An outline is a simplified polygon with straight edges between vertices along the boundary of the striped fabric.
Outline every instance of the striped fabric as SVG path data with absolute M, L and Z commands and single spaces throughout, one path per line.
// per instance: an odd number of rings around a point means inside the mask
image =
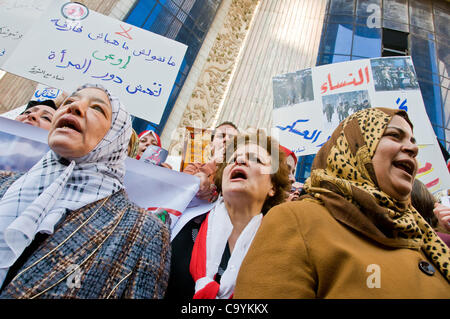
M 16 278 L 11 281 L 0 294 L 0 299 L 21 298 L 81 298 L 85 299 L 116 298 L 151 298 L 162 299 L 165 293 L 169 276 L 170 258 L 170 235 L 167 227 L 155 216 L 130 202 L 125 191 L 125 189 L 113 194 L 103 205 L 104 199 L 87 205 L 75 211 L 67 213 L 56 227 L 54 233 L 45 240 L 31 255 L 17 274 Z M 20 175 L 13 173 L 0 171 L 0 197 Z
M 75 210 L 106 197 L 122 189 L 125 170 L 125 160 L 127 152 L 127 148 L 131 133 L 131 118 L 118 99 L 110 95 L 108 91 L 99 85 L 93 85 L 87 84 L 77 89 L 74 93 L 87 87 L 94 87 L 104 90 L 110 99 L 112 110 L 111 127 L 105 136 L 91 152 L 81 158 L 67 159 L 62 158 L 51 150 L 23 176 L 10 186 L 0 201 L 0 284 L 3 282 L 9 268 L 14 263 L 38 232 L 52 234 L 55 225 L 67 211 Z

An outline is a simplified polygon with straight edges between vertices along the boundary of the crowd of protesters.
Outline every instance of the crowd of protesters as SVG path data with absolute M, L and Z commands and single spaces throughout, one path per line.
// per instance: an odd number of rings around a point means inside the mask
M 450 208 L 442 204 L 416 180 L 418 147 L 415 142 L 413 127 L 405 111 L 385 108 L 366 108 L 346 116 L 316 155 L 308 178 L 303 184 L 295 179 L 297 155 L 261 130 L 241 131 L 231 122 L 223 122 L 214 129 L 211 141 L 211 157 L 208 163 L 189 163 L 181 173 L 196 176 L 200 183 L 197 198 L 213 205 L 210 210 L 189 220 L 171 241 L 169 226 L 158 216 L 131 202 L 124 187 L 126 156 L 139 160 L 150 145 L 162 148 L 160 137 L 153 130 L 133 131 L 130 115 L 120 101 L 102 86 L 86 84 L 57 103 L 51 100 L 41 102 L 31 101 L 15 120 L 48 130 L 49 151 L 26 173 L 0 171 L 0 298 L 165 298 L 171 300 L 201 299 L 310 298 L 450 298 Z M 161 163 L 165 168 L 172 169 L 169 164 Z M 67 279 L 72 276 L 73 285 Z

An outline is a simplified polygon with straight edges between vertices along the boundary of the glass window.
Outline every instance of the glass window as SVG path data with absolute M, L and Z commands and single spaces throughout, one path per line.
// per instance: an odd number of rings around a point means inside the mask
M 173 15 L 177 15 L 178 11 L 180 10 L 179 7 L 172 1 L 170 0 L 166 2 L 161 1 L 169 12 Z
M 434 9 L 434 19 L 436 31 L 437 36 L 443 36 L 446 41 L 448 41 L 448 36 L 450 33 L 450 15 L 442 10 L 436 7 Z
M 433 83 L 437 85 L 441 84 L 440 83 L 439 80 L 439 76 L 430 72 L 426 69 L 415 67 L 417 77 L 419 81 L 425 81 Z
M 395 30 L 408 33 L 409 31 L 409 25 L 395 21 L 389 20 L 383 20 L 383 27 L 386 28 Z
M 381 54 L 381 29 L 373 28 L 369 28 L 365 26 L 355 26 L 355 32 L 353 42 L 353 46 L 352 55 L 355 55 L 370 58 L 375 57 L 379 57 Z
M 333 54 L 332 63 L 336 63 L 341 62 L 350 61 L 350 56 L 346 55 L 334 55 Z
M 383 3 L 383 18 L 385 19 L 392 20 L 406 24 L 408 23 L 408 19 L 407 0 L 384 0 Z
M 434 128 L 437 136 L 436 125 L 442 127 L 444 126 L 442 115 L 442 111 L 441 96 L 440 87 L 424 81 L 419 81 L 419 85 L 425 106 L 428 116 Z M 440 138 L 444 138 L 442 134 L 443 132 L 439 131 L 441 134 Z
M 131 24 L 186 44 L 188 48 L 161 120 L 156 130 L 159 134 L 164 126 L 193 63 L 198 53 L 200 47 L 221 2 L 221 0 L 138 0 L 133 8 L 129 13 L 124 21 Z M 133 127 L 138 133 L 147 127 L 156 125 L 138 118 L 134 118 L 133 123 Z
M 196 22 L 199 27 L 203 29 L 211 24 L 213 18 L 218 7 L 219 1 L 215 0 L 209 0 L 205 1 L 197 1 L 192 8 L 188 13 Z
M 354 0 L 331 0 L 330 12 L 328 13 L 332 14 L 351 15 L 353 15 L 354 11 Z
M 357 0 L 356 11 L 356 15 L 362 17 L 366 17 L 370 16 L 374 14 L 379 15 L 380 19 L 381 17 L 381 0 Z
M 170 26 L 172 23 L 174 18 L 165 7 L 162 7 L 159 3 L 155 8 L 154 13 L 151 19 L 148 19 L 146 23 L 143 28 L 151 31 L 158 34 L 165 36 L 168 31 Z
M 448 78 L 450 78 L 450 47 L 445 45 L 442 43 L 438 42 L 437 45 L 437 60 L 439 72 L 439 74 L 444 76 Z
M 424 29 L 432 31 L 434 30 L 431 9 L 431 3 L 415 1 L 414 0 L 410 0 L 410 7 L 409 5 L 410 13 L 410 24 Z
M 352 61 L 355 60 L 367 59 L 367 57 L 363 57 L 355 56 L 352 55 L 351 58 Z
M 182 22 L 177 19 L 173 19 L 172 23 L 169 27 L 165 35 L 166 37 L 171 38 L 175 38 L 179 32 L 179 31 L 183 24 L 182 23 Z
M 354 16 L 342 15 L 329 15 L 328 20 L 329 23 L 342 23 L 344 24 L 348 23 L 352 24 L 354 21 Z
M 187 15 L 183 10 L 181 10 L 177 13 L 177 17 L 183 24 L 186 21 Z
M 316 66 L 324 65 L 332 63 L 333 55 L 323 54 L 325 55 L 319 55 L 317 61 Z
M 410 36 L 411 55 L 413 60 L 414 66 L 417 68 L 422 68 L 430 72 L 438 73 L 437 65 L 436 61 L 435 52 L 435 45 L 434 41 L 428 40 L 414 36 Z
M 194 61 L 200 47 L 200 42 L 192 32 L 187 28 L 183 25 L 181 28 L 179 33 L 175 40 L 176 40 L 189 46 L 187 51 L 185 55 L 185 60 L 188 66 L 191 67 Z
M 435 40 L 435 38 L 434 33 L 428 30 L 412 25 L 409 26 L 410 32 L 412 34 L 422 37 L 426 39 Z
M 326 34 L 324 38 L 323 53 L 340 54 L 346 54 L 350 55 L 351 51 L 352 40 L 353 32 L 353 25 L 345 24 L 328 24 Z
M 143 26 L 145 22 L 151 14 L 155 5 L 154 1 L 138 1 L 136 5 L 129 13 L 125 21 L 133 21 L 133 25 L 140 27 L 142 27 Z
M 443 103 L 444 109 L 444 120 L 445 118 L 444 124 L 446 129 L 450 130 L 450 90 L 448 86 L 446 87 L 441 87 L 441 95 Z M 450 141 L 450 136 L 447 136 L 447 140 Z M 447 132 L 448 135 L 450 132 Z

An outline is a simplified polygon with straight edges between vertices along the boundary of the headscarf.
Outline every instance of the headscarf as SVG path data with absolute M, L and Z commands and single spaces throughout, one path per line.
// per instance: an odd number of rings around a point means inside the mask
M 139 139 L 142 137 L 146 136 L 146 135 L 150 134 L 155 138 L 157 142 L 157 146 L 161 147 L 161 143 L 159 135 L 155 132 L 151 130 L 144 130 L 138 135 Z
M 37 105 L 45 105 L 54 109 L 55 110 L 57 110 L 57 107 L 54 101 L 50 99 L 46 99 L 48 100 L 40 101 L 38 101 L 30 100 L 25 109 L 22 113 L 29 109 L 29 108 L 33 107 Z
M 74 93 L 88 87 L 93 87 L 101 89 L 108 95 L 112 109 L 111 127 L 103 138 L 92 151 L 82 157 L 69 159 L 63 158 L 52 150 L 46 153 L 40 161 L 10 186 L 0 201 L 0 286 L 3 281 L 9 269 L 32 241 L 38 232 L 52 234 L 56 224 L 66 212 L 73 211 L 106 197 L 122 189 L 125 172 L 125 159 L 127 155 L 127 148 L 131 133 L 131 120 L 129 114 L 117 98 L 111 96 L 109 92 L 101 86 L 87 84 L 77 89 Z
M 387 246 L 422 249 L 446 279 L 450 281 L 449 267 L 450 255 L 448 248 L 437 235 L 432 228 L 411 205 L 410 200 L 402 201 L 397 200 L 388 195 L 379 188 L 372 161 L 374 154 L 387 126 L 394 115 L 400 115 L 412 126 L 405 111 L 385 108 L 369 108 L 353 114 L 340 123 L 330 138 L 319 151 L 316 155 L 311 170 L 311 175 L 307 180 L 304 186 L 306 192 L 324 205 L 336 219 L 354 227 L 371 238 Z
M 136 158 L 137 155 L 139 150 L 139 138 L 137 134 L 134 129 L 132 129 L 132 133 L 129 142 L 128 156 L 132 158 Z
M 286 158 L 287 157 L 291 156 L 294 160 L 296 166 L 297 164 L 297 158 L 294 152 L 287 148 L 281 145 L 279 146 L 282 151 L 286 154 Z

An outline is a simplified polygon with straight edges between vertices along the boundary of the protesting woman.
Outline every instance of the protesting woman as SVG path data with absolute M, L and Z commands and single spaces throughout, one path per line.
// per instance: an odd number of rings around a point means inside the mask
M 410 203 L 410 195 L 417 169 L 416 157 L 418 150 L 413 134 L 412 126 L 405 111 L 383 108 L 370 108 L 353 114 L 341 122 L 330 138 L 319 151 L 314 160 L 310 175 L 305 184 L 306 195 L 298 201 L 283 204 L 272 209 L 265 218 L 242 265 L 236 284 L 235 298 L 448 298 L 450 294 L 449 251 L 447 247 Z
M 218 166 L 215 176 L 215 184 L 221 195 L 212 210 L 208 214 L 193 219 L 185 225 L 172 242 L 172 261 L 168 292 L 166 296 L 169 299 L 206 298 L 204 299 L 228 298 L 232 297 L 238 270 L 265 213 L 272 207 L 284 201 L 290 185 L 288 177 L 288 170 L 283 153 L 270 137 L 261 134 L 257 136 L 241 136 L 233 140 L 226 149 L 226 160 Z
M 87 85 L 80 88 L 65 100 L 55 114 L 47 141 L 51 150 L 25 174 L 2 172 L 0 178 L 0 268 L 1 298 L 160 298 L 164 295 L 167 284 L 170 253 L 168 229 L 155 217 L 130 202 L 124 189 L 125 160 L 131 132 L 131 119 L 117 98 L 112 97 L 109 92 L 99 86 Z

